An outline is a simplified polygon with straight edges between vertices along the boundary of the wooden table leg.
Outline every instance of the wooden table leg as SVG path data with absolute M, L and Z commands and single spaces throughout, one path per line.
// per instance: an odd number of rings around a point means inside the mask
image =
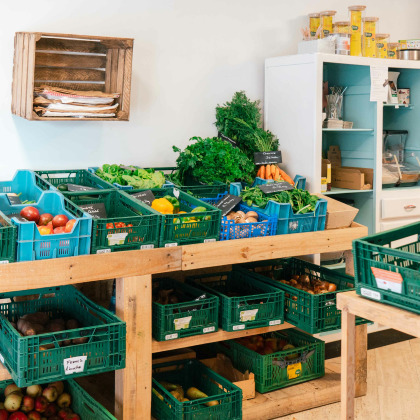
M 354 409 L 355 387 L 355 370 L 356 366 L 355 359 L 355 343 L 356 339 L 355 328 L 355 316 L 349 313 L 347 308 L 342 308 L 342 329 L 341 372 L 341 420 L 354 420 Z
M 355 393 L 356 397 L 362 396 L 366 395 L 367 391 L 367 324 L 363 324 L 355 326 Z
M 146 419 L 151 419 L 151 390 L 152 356 L 152 335 L 151 331 L 152 325 L 151 315 L 152 311 L 152 275 L 146 275 L 117 279 L 116 287 L 116 314 L 126 322 L 127 333 L 126 342 L 126 368 L 115 372 L 115 415 L 119 420 Z

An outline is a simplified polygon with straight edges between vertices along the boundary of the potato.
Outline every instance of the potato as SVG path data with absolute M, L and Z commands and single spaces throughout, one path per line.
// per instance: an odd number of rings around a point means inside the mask
M 255 218 L 258 222 L 258 214 L 254 211 L 250 211 L 245 214 L 245 218 L 249 218 L 250 217 Z

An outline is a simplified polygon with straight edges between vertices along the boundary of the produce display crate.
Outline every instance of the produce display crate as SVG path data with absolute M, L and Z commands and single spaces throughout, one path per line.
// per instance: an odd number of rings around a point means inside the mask
M 117 190 L 109 190 L 100 192 L 84 192 L 78 193 L 76 197 L 69 197 L 76 206 L 81 212 L 80 205 L 104 203 L 107 218 L 93 218 L 91 253 L 93 254 L 100 253 L 154 248 L 159 246 L 159 238 L 161 219 L 161 215 L 138 200 L 134 200 L 130 197 Z M 115 224 L 121 222 L 132 225 L 127 227 L 115 228 Z
M 19 387 L 65 379 L 69 377 L 65 372 L 64 359 L 83 356 L 87 357 L 83 367 L 83 371 L 71 374 L 71 378 L 90 375 L 125 368 L 126 340 L 126 324 L 109 311 L 93 302 L 72 286 L 63 286 L 0 294 L 0 299 L 4 299 L 0 305 L 0 345 L 1 361 L 11 373 L 13 379 Z M 65 318 L 77 319 L 82 327 L 75 329 L 58 332 L 22 337 L 9 321 L 17 322 L 18 318 L 25 314 L 33 313 L 38 311 L 47 312 L 51 318 Z M 59 347 L 63 340 L 83 338 L 87 343 Z M 28 296 L 32 300 L 23 300 L 15 301 L 16 297 Z
M 72 398 L 71 408 L 75 413 L 79 415 L 82 420 L 118 420 L 114 416 L 93 398 L 74 380 L 70 379 L 64 382 L 64 391 L 70 394 Z M 0 393 L 3 394 L 6 387 L 14 383 L 12 380 L 0 381 Z
M 204 291 L 218 296 L 221 304 L 219 315 L 219 325 L 226 331 L 232 331 L 278 325 L 284 323 L 284 292 L 261 281 L 255 279 L 253 275 L 245 270 L 241 271 L 234 271 L 199 275 L 188 277 L 187 281 L 191 284 Z
M 79 195 L 77 191 L 73 192 L 60 190 L 59 186 L 62 184 L 67 184 L 69 183 L 95 189 L 89 191 L 101 191 L 110 189 L 114 189 L 116 188 L 95 175 L 84 169 L 75 169 L 70 170 L 51 170 L 35 171 L 44 181 L 46 184 L 58 189 L 63 195 L 71 197 Z
M 287 330 L 265 334 L 261 335 L 265 338 L 273 337 L 283 339 L 295 346 L 295 348 L 270 354 L 262 355 L 233 340 L 221 343 L 220 348 L 226 348 L 235 367 L 242 372 L 247 370 L 255 374 L 255 384 L 257 392 L 264 393 L 322 377 L 325 373 L 325 343 L 321 340 L 294 329 L 287 329 Z
M 158 420 L 238 420 L 242 419 L 242 390 L 194 358 L 181 361 L 165 363 L 153 366 L 152 379 L 152 415 Z M 181 385 L 185 391 L 191 387 L 196 387 L 210 397 L 184 402 L 180 402 L 158 382 L 163 381 Z M 218 405 L 206 406 L 205 402 L 218 401 Z
M 130 191 L 134 190 L 134 187 L 130 185 L 122 185 L 118 183 L 110 183 L 101 179 L 104 182 L 109 186 L 111 186 L 120 190 L 125 190 L 123 191 L 130 190 Z M 135 168 L 149 170 L 147 169 L 152 169 L 156 171 L 161 171 L 163 172 L 169 168 L 159 168 L 161 167 L 154 168 L 142 168 L 131 165 L 131 166 Z M 173 188 L 174 184 L 165 178 L 165 182 L 162 187 L 163 188 Z M 89 167 L 88 170 L 91 173 L 95 175 L 97 170 L 100 168 L 98 167 Z M 136 189 L 137 192 L 147 190 L 145 189 Z
M 306 178 L 300 175 L 296 175 L 294 178 L 294 184 L 295 188 L 304 190 L 306 186 Z M 253 187 L 260 185 L 265 185 L 265 184 L 274 182 L 276 181 L 270 180 L 266 180 L 262 178 L 258 177 L 256 177 L 252 186 Z
M 276 235 L 319 231 L 326 229 L 325 228 L 327 209 L 327 200 L 323 199 L 319 199 L 313 212 L 309 212 L 305 214 L 294 214 L 292 207 L 289 203 L 279 203 L 270 200 L 265 208 L 261 208 L 253 206 L 248 208 L 252 210 L 258 210 L 266 214 L 277 218 L 277 226 Z M 242 189 L 241 183 L 232 183 L 230 186 L 230 194 L 240 196 Z
M 186 193 L 175 188 L 152 189 L 155 198 L 161 198 L 167 195 L 178 198 L 180 205 L 180 211 L 185 211 L 186 213 L 181 215 L 177 214 L 161 214 L 162 218 L 162 222 L 160 236 L 160 247 L 167 247 L 190 244 L 210 242 L 219 240 L 221 220 L 221 210 L 218 209 Z M 197 207 L 204 207 L 206 211 L 193 213 L 192 210 Z M 182 218 L 188 218 L 199 218 L 203 219 L 186 222 L 182 222 Z M 124 192 L 129 195 L 133 194 L 139 190 L 128 190 Z
M 48 121 L 128 121 L 130 108 L 131 80 L 133 45 L 133 39 L 83 35 L 47 33 L 41 32 L 16 32 L 15 41 L 12 93 L 12 113 L 29 120 Z M 33 111 L 34 88 L 43 85 L 54 86 L 69 89 L 85 91 L 93 90 L 108 93 L 120 93 L 118 100 L 119 107 L 115 117 L 100 118 L 96 117 L 81 118 L 67 117 L 45 117 L 39 116 Z
M 336 308 L 337 293 L 354 290 L 354 279 L 350 276 L 295 258 L 252 263 L 233 268 L 236 270 L 245 271 L 251 270 L 256 278 L 285 292 L 285 321 L 289 322 L 298 328 L 312 334 L 341 329 L 341 311 Z M 312 294 L 280 282 L 280 280 L 288 280 L 294 275 L 308 275 L 311 280 L 319 280 L 334 283 L 338 289 L 334 292 L 319 294 Z M 369 322 L 362 318 L 356 317 L 356 325 Z
M 165 305 L 154 301 L 152 305 L 152 333 L 154 338 L 159 341 L 163 341 L 218 331 L 218 322 L 219 300 L 215 295 L 208 293 L 205 298 L 197 299 L 203 296 L 203 292 L 199 289 L 191 286 L 171 279 L 166 278 L 153 281 L 153 293 L 155 296 L 159 289 L 174 289 L 190 300 L 184 302 Z
M 7 194 L 9 193 L 20 194 L 19 197 L 22 202 L 27 201 L 33 201 L 37 202 L 40 198 L 43 191 L 51 189 L 51 186 L 37 174 L 33 171 L 25 170 L 18 170 L 11 181 L 4 181 L 0 182 L 0 194 Z
M 362 296 L 420 314 L 420 223 L 415 223 L 403 227 L 372 235 L 353 241 L 353 250 L 355 265 L 356 293 Z M 382 280 L 388 280 L 388 285 L 390 284 L 389 280 L 400 281 L 401 293 L 396 289 L 389 288 Z M 372 270 L 376 270 L 376 278 Z M 380 282 L 378 287 L 377 277 Z
M 0 211 L 0 264 L 4 264 L 14 262 L 16 257 L 16 250 L 17 228 L 11 222 L 9 218 Z
M 92 225 L 92 217 L 88 214 L 79 209 L 71 202 L 55 191 L 44 191 L 36 204 L 31 205 L 39 210 L 40 214 L 45 213 L 50 213 L 53 215 L 64 214 L 70 219 L 76 219 L 73 229 L 70 233 L 55 234 L 49 235 L 41 235 L 35 223 L 21 220 L 11 215 L 19 215 L 20 211 L 27 205 L 19 205 L 11 206 L 6 196 L 0 196 L 0 211 L 10 218 L 13 224 L 17 226 L 17 252 L 16 261 L 28 261 L 85 255 L 90 253 Z

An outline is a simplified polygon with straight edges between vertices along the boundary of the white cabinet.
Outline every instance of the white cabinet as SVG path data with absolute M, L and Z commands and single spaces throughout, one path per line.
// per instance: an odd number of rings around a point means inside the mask
M 415 217 L 417 216 L 420 217 L 420 197 L 406 197 L 402 197 L 394 198 L 386 198 L 382 199 L 381 214 L 382 219 L 398 218 Z M 401 194 L 399 190 L 397 194 Z

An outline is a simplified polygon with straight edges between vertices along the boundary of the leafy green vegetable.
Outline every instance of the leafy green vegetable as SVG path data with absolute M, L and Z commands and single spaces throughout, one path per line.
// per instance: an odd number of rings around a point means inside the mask
M 262 127 L 262 118 L 259 101 L 250 101 L 247 97 L 244 91 L 235 93 L 231 101 L 226 103 L 222 106 L 216 107 L 216 128 L 223 134 L 237 142 L 239 147 L 244 151 L 249 158 L 253 160 L 254 152 L 272 151 L 277 150 L 279 146 L 278 139 L 269 131 L 265 131 Z
M 179 153 L 177 160 L 177 170 L 173 176 L 172 180 L 186 186 L 192 180 L 207 184 L 211 184 L 217 181 L 227 183 L 238 181 L 252 182 L 252 176 L 255 171 L 255 165 L 240 149 L 233 146 L 229 143 L 217 138 L 208 138 L 194 137 L 189 140 L 195 142 L 187 146 L 184 151 L 173 145 L 174 152 Z
M 254 206 L 264 208 L 270 200 L 280 203 L 289 203 L 292 207 L 294 214 L 305 214 L 309 212 L 313 212 L 315 210 L 316 204 L 319 199 L 316 195 L 311 195 L 308 191 L 296 189 L 275 193 L 265 194 L 260 188 L 256 187 L 250 188 L 247 187 L 241 192 L 241 196 L 244 202 L 249 206 Z
M 133 166 L 115 165 L 104 164 L 102 168 L 98 168 L 95 173 L 99 177 L 110 183 L 117 183 L 124 186 L 129 185 L 136 189 L 142 189 L 161 188 L 165 182 L 165 178 L 163 172 L 160 171 L 156 172 L 152 169 L 143 169 Z

